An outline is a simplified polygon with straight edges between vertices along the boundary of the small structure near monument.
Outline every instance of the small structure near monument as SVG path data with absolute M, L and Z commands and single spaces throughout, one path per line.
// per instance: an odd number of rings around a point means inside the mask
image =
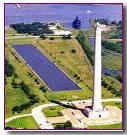
M 61 23 L 53 23 L 55 24 L 51 23 L 53 24 L 48 24 L 49 31 L 50 30 L 52 30 L 54 34 L 55 35 L 60 36 L 67 35 L 71 35 L 72 33 L 68 30 L 64 29 L 60 24 Z

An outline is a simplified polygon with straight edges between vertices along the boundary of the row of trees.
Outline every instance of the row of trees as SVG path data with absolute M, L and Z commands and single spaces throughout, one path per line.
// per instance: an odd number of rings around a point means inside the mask
M 14 75 L 15 71 L 14 67 L 13 67 L 5 57 L 5 75 L 6 77 L 10 77 L 10 76 Z
M 62 38 L 63 39 L 67 40 L 65 39 L 71 39 L 71 34 L 67 35 L 63 35 Z M 47 39 L 47 38 L 45 34 L 41 34 L 40 37 L 40 38 L 44 40 Z M 54 37 L 51 37 L 48 39 L 53 40 L 54 40 Z
M 100 18 L 96 18 L 95 21 L 95 23 L 99 22 L 101 24 L 110 25 L 114 25 L 118 26 L 122 25 L 122 21 L 117 21 L 119 22 L 115 21 L 109 21 L 108 19 Z
M 28 98 L 29 99 L 30 99 L 27 103 L 21 104 L 23 105 L 13 107 L 12 110 L 13 113 L 17 112 L 18 113 L 22 112 L 23 110 L 28 108 L 32 105 L 34 105 L 34 104 L 39 102 L 39 98 L 34 94 L 31 94 L 29 86 L 23 82 L 19 83 L 20 84 L 16 83 L 13 79 L 12 85 L 16 88 L 19 88 L 20 86 L 21 90 L 23 90 L 26 95 Z
M 20 24 L 13 24 L 9 26 L 14 29 L 19 33 L 23 33 L 24 34 L 26 33 L 29 34 L 37 36 L 35 35 L 41 35 L 45 33 L 46 34 L 50 34 L 54 33 L 50 30 L 49 29 L 47 24 L 42 23 L 38 22 L 35 22 L 31 24 L 18 23 Z
M 92 48 L 90 43 L 88 39 L 84 36 L 84 34 L 80 32 L 77 36 L 76 38 L 81 45 L 88 58 L 92 65 L 93 65 L 94 61 Z
M 114 94 L 119 97 L 120 96 L 122 96 L 122 89 L 121 88 L 119 89 L 115 88 L 112 84 L 110 84 L 107 82 L 105 82 L 107 81 L 102 78 L 102 86 L 105 88 L 107 88 L 107 90 L 111 91 L 112 94 Z
M 67 122 L 63 124 L 59 124 L 55 126 L 55 129 L 74 129 L 74 127 L 73 127 L 71 122 L 69 121 L 67 121 Z
M 17 23 L 19 24 L 11 24 L 10 27 L 14 29 L 19 33 L 21 33 L 25 34 L 25 33 L 37 36 L 37 35 L 41 35 L 42 39 L 43 38 L 43 34 L 53 34 L 53 31 L 49 29 L 48 24 L 46 24 L 38 22 L 35 22 L 31 24 Z M 76 18 L 72 23 L 72 27 L 75 29 L 80 29 L 81 27 L 81 22 L 78 18 L 78 16 L 76 16 Z
M 122 43 L 120 42 L 115 43 L 106 41 L 102 41 L 102 46 L 106 49 L 108 49 L 114 51 L 118 53 L 122 53 Z

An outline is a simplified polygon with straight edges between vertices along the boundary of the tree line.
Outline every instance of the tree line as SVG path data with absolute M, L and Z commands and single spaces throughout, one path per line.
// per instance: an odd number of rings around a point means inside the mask
M 38 35 L 47 34 L 53 34 L 52 30 L 49 30 L 48 25 L 49 24 L 46 24 L 38 22 L 35 22 L 31 24 L 18 23 L 20 24 L 11 24 L 10 27 L 14 29 L 19 33 L 21 33 L 25 34 L 25 33 L 36 36 Z
M 15 72 L 15 70 L 13 66 L 11 66 L 13 65 L 9 63 L 11 62 L 7 61 L 9 60 L 5 58 L 5 76 L 8 77 L 12 76 Z
M 108 49 L 118 53 L 122 53 L 122 43 L 120 42 L 115 43 L 106 41 L 102 41 L 102 46 L 106 49 Z
M 15 112 L 19 113 L 28 108 L 32 105 L 34 105 L 34 104 L 39 102 L 39 98 L 34 94 L 31 94 L 29 86 L 24 82 L 22 82 L 18 84 L 16 82 L 12 82 L 12 84 L 15 88 L 19 88 L 20 87 L 21 88 L 28 98 L 29 99 L 31 99 L 27 102 L 22 104 L 23 105 L 16 106 L 12 108 L 12 112 L 15 113 Z
M 94 60 L 92 48 L 90 43 L 87 37 L 85 37 L 83 33 L 80 32 L 77 36 L 76 38 L 81 45 L 88 58 L 92 65 L 94 64 Z

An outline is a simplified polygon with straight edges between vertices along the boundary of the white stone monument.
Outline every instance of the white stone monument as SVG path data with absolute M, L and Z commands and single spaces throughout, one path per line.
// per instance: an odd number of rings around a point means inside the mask
M 108 110 L 102 106 L 101 101 L 101 28 L 99 23 L 96 23 L 95 32 L 95 37 L 94 52 L 94 85 L 92 102 L 92 106 L 86 106 L 84 109 L 84 114 L 88 117 L 92 118 L 107 117 L 109 114 Z

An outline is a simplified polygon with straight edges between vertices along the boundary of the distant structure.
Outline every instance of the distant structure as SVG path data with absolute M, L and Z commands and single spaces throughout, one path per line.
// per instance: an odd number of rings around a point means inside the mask
M 78 18 L 78 16 L 75 17 L 77 18 L 73 21 L 72 26 L 72 27 L 76 29 L 80 29 L 81 27 L 81 22 Z
M 16 4 L 16 7 L 18 8 L 22 7 L 18 4 Z
M 101 101 L 101 28 L 99 23 L 96 23 L 95 32 L 95 39 L 94 54 L 95 52 L 94 57 L 94 88 L 93 93 L 92 106 L 89 106 L 85 107 L 84 112 L 87 117 L 94 118 L 105 117 L 109 115 L 109 113 L 107 109 L 102 106 Z
M 61 23 L 57 23 L 55 24 L 48 24 L 49 31 L 50 30 L 52 30 L 55 36 L 56 35 L 60 36 L 67 35 L 71 35 L 72 33 L 68 30 L 64 29 L 60 24 Z

